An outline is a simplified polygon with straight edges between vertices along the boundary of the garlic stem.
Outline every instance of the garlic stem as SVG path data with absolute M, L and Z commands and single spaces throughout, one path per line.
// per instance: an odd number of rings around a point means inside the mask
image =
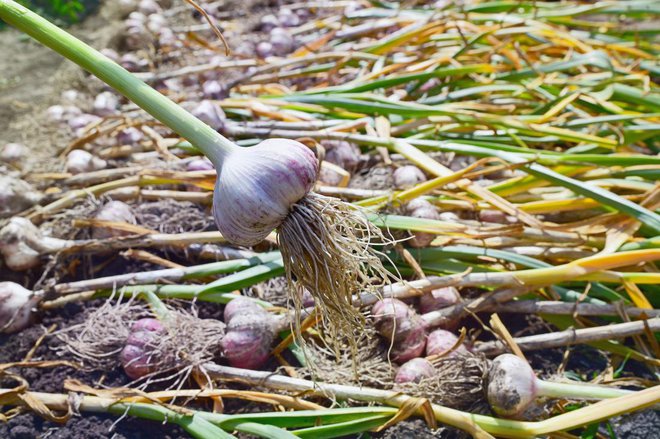
M 579 399 L 594 400 L 614 398 L 632 393 L 632 391 L 628 390 L 598 385 L 589 384 L 577 382 L 568 383 L 564 382 L 555 382 L 545 381 L 537 378 L 536 383 L 537 396 L 542 396 L 554 398 L 572 398 Z
M 231 152 L 239 147 L 192 115 L 175 103 L 155 90 L 101 53 L 24 7 L 11 0 L 0 0 L 0 18 L 88 71 L 129 99 L 155 118 L 189 141 L 198 148 L 218 167 Z

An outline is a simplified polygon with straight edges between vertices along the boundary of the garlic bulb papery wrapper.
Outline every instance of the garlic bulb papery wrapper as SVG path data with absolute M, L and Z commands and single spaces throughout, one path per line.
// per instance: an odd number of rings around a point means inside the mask
M 287 139 L 268 139 L 252 147 L 235 149 L 219 163 L 213 163 L 220 172 L 215 187 L 213 209 L 215 221 L 222 235 L 232 243 L 247 246 L 253 245 L 261 241 L 280 225 L 288 215 L 292 205 L 300 200 L 311 190 L 318 175 L 318 161 L 312 151 L 302 143 Z

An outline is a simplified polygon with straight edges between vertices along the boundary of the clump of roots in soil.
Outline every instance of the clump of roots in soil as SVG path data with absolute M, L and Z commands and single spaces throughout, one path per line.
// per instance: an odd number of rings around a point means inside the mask
M 197 376 L 206 376 L 201 365 L 214 359 L 220 351 L 220 342 L 225 333 L 225 323 L 214 319 L 200 319 L 194 309 L 189 311 L 166 306 L 167 311 L 160 320 L 166 331 L 150 343 L 149 369 L 154 371 L 134 381 L 138 388 L 145 388 L 150 384 L 161 382 L 171 383 L 169 387 L 174 388 L 183 384 L 193 372 L 201 372 Z M 120 296 L 116 302 L 111 297 L 100 307 L 89 313 L 83 322 L 58 331 L 57 336 L 62 344 L 57 348 L 61 356 L 69 354 L 81 360 L 86 367 L 95 370 L 111 371 L 121 366 L 119 356 L 131 332 L 132 325 L 141 318 L 154 316 L 147 305 L 132 298 L 122 301 Z M 212 381 L 207 376 L 207 383 Z
M 489 365 L 487 359 L 480 355 L 467 354 L 453 357 L 436 359 L 431 361 L 435 370 L 433 376 L 423 379 L 417 383 L 402 383 L 394 385 L 394 389 L 406 394 L 425 398 L 434 403 L 462 410 L 467 410 L 473 413 L 489 413 L 489 407 L 485 397 L 484 384 Z
M 382 261 L 383 253 L 375 249 L 374 245 L 384 246 L 392 242 L 357 209 L 337 199 L 311 193 L 292 206 L 287 217 L 278 229 L 278 243 L 284 260 L 285 274 L 291 290 L 289 296 L 294 305 L 296 317 L 294 327 L 298 340 L 303 340 L 299 325 L 302 308 L 303 289 L 307 289 L 314 298 L 323 331 L 339 358 L 339 340 L 347 340 L 355 358 L 357 353 L 356 335 L 365 332 L 366 318 L 353 303 L 353 295 L 365 291 L 378 294 L 381 287 L 395 278 L 384 267 Z
M 306 344 L 305 356 L 308 366 L 300 370 L 302 375 L 319 381 L 336 384 L 348 384 L 384 388 L 390 388 L 395 367 L 387 360 L 387 349 L 376 335 L 376 331 L 368 327 L 364 332 L 358 335 L 355 341 L 357 345 L 357 353 L 354 357 L 349 345 L 339 350 L 339 356 L 335 351 L 324 344 L 310 342 Z

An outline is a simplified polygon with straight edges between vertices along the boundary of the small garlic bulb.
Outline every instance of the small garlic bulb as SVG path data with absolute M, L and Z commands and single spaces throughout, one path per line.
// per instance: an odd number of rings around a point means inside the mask
M 31 207 L 41 201 L 43 197 L 42 194 L 35 190 L 33 186 L 23 180 L 9 176 L 0 176 L 0 218 L 4 218 L 9 217 Z
M 231 243 L 247 246 L 253 245 L 261 241 L 282 223 L 289 213 L 291 206 L 301 199 L 311 190 L 318 176 L 318 161 L 313 152 L 302 143 L 288 139 L 268 139 L 252 147 L 235 149 L 222 160 L 212 160 L 219 172 L 214 193 L 213 210 L 215 221 L 220 231 Z
M 411 165 L 407 165 L 396 169 L 393 174 L 394 184 L 399 189 L 408 189 L 417 185 L 427 180 L 422 170 L 415 166 Z
M 72 151 L 67 155 L 66 166 L 66 170 L 72 174 L 76 174 L 94 171 L 103 169 L 107 166 L 107 162 L 104 160 L 94 156 L 90 153 L 86 151 L 77 149 Z
M 30 325 L 32 317 L 32 309 L 38 304 L 40 297 L 33 292 L 13 282 L 0 282 L 0 333 L 8 333 L 20 331 Z
M 0 253 L 4 257 L 6 266 L 13 271 L 24 271 L 39 265 L 42 254 L 49 253 L 63 249 L 67 246 L 67 241 L 55 238 L 44 236 L 40 230 L 26 218 L 20 217 L 13 217 L 0 231 Z
M 0 149 L 0 161 L 2 161 L 15 164 L 21 161 L 25 157 L 27 153 L 27 148 L 23 144 L 17 143 L 9 143 Z
M 502 354 L 494 360 L 488 373 L 487 382 L 487 399 L 494 412 L 501 416 L 512 417 L 521 413 L 533 402 L 537 395 L 537 378 L 533 370 L 526 361 L 512 354 Z

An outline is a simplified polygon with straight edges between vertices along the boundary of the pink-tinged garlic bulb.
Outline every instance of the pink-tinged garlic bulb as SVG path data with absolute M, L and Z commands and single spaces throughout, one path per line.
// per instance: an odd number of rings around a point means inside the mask
M 6 143 L 0 150 L 0 161 L 3 161 L 7 163 L 16 164 L 23 160 L 27 153 L 27 148 L 23 144 L 17 143 Z
M 312 189 L 318 173 L 318 161 L 312 151 L 302 143 L 288 139 L 268 139 L 252 147 L 236 149 L 219 164 L 215 163 L 220 175 L 215 185 L 213 210 L 215 221 L 221 233 L 232 243 L 247 246 L 253 245 L 261 241 L 285 220 L 292 205 L 301 199 Z
M 422 320 L 416 312 L 406 304 L 398 299 L 386 298 L 375 303 L 371 310 L 374 317 L 375 328 L 383 337 L 392 342 L 393 346 L 391 352 L 393 360 L 401 363 L 420 356 L 424 351 L 426 343 L 426 336 L 424 324 Z
M 134 323 L 131 328 L 131 332 L 126 341 L 125 345 L 120 354 L 120 361 L 126 374 L 132 379 L 138 379 L 151 373 L 157 370 L 155 366 L 155 350 L 157 346 L 158 340 L 167 331 L 159 320 L 152 318 L 143 318 Z
M 66 168 L 67 172 L 74 174 L 96 171 L 107 167 L 107 162 L 104 160 L 94 156 L 90 153 L 83 150 L 77 149 L 72 151 L 67 155 L 66 164 Z
M 50 121 L 55 122 L 67 122 L 75 117 L 79 116 L 83 113 L 78 107 L 71 105 L 53 105 L 46 110 L 47 116 Z
M 193 115 L 201 120 L 212 128 L 217 131 L 221 131 L 224 129 L 226 118 L 224 111 L 216 104 L 209 100 L 202 100 L 190 111 Z
M 406 209 L 411 217 L 436 220 L 440 220 L 440 214 L 437 208 L 429 202 L 420 198 L 418 198 L 411 201 L 406 207 Z M 431 233 L 419 232 L 415 232 L 412 238 L 407 242 L 411 247 L 418 248 L 428 247 L 435 238 L 437 236 Z
M 240 296 L 235 299 L 231 300 L 225 307 L 223 314 L 223 319 L 225 323 L 229 323 L 233 318 L 239 315 L 250 314 L 257 314 L 266 315 L 269 313 L 254 300 Z
M 413 359 L 405 363 L 400 367 L 395 376 L 395 383 L 401 384 L 404 383 L 418 383 L 423 379 L 434 376 L 435 370 L 432 364 L 424 358 L 413 358 Z
M 487 382 L 487 399 L 494 412 L 501 416 L 512 417 L 520 414 L 533 402 L 537 394 L 537 378 L 534 372 L 527 362 L 512 354 L 502 354 L 494 360 L 488 373 Z
M 452 350 L 459 340 L 457 336 L 451 332 L 443 329 L 436 329 L 429 334 L 427 338 L 426 351 L 426 356 L 445 356 L 449 357 L 461 355 L 465 355 L 469 353 L 468 349 L 462 344 L 458 345 L 455 349 Z
M 82 132 L 89 126 L 93 124 L 97 124 L 102 119 L 98 116 L 90 114 L 82 114 L 72 118 L 68 120 L 68 124 L 71 129 L 78 134 Z
M 346 141 L 324 140 L 320 142 L 326 151 L 325 160 L 337 165 L 350 172 L 355 172 L 359 164 L 361 153 L 360 149 L 354 144 Z
M 21 212 L 39 203 L 44 198 L 42 194 L 35 190 L 33 186 L 23 180 L 6 175 L 0 177 L 0 218 L 6 218 Z
M 255 302 L 246 298 L 238 298 L 231 301 L 224 310 L 224 315 L 227 331 L 221 342 L 222 353 L 231 366 L 250 369 L 256 369 L 263 365 L 268 358 L 275 335 L 275 322 L 272 316 Z
M 396 169 L 393 174 L 394 184 L 397 189 L 408 189 L 415 186 L 420 183 L 425 182 L 427 179 L 423 172 L 418 167 L 411 165 L 406 165 Z
M 130 206 L 122 201 L 113 200 L 108 202 L 99 210 L 95 216 L 97 220 L 135 224 L 137 222 Z M 109 229 L 101 227 L 95 227 L 92 232 L 92 236 L 97 239 L 103 239 L 118 236 L 124 236 L 130 234 L 130 232 Z
M 93 105 L 93 112 L 97 115 L 103 117 L 109 116 L 117 113 L 119 106 L 119 99 L 114 93 L 107 91 L 98 94 L 95 99 Z
M 479 221 L 486 222 L 502 224 L 512 223 L 516 222 L 515 218 L 509 217 L 506 213 L 499 210 L 491 209 L 486 209 L 479 211 Z
M 443 287 L 432 291 L 421 296 L 420 299 L 419 306 L 420 312 L 424 314 L 427 313 L 454 305 L 460 302 L 461 298 L 457 289 L 453 287 Z
M 37 266 L 40 264 L 42 255 L 62 250 L 68 246 L 68 241 L 46 236 L 33 224 L 28 219 L 21 217 L 13 217 L 0 231 L 0 253 L 3 257 L 8 268 L 14 271 L 24 271 Z
M 33 312 L 40 300 L 40 296 L 16 283 L 12 282 L 0 282 L 0 333 L 10 333 L 19 331 L 29 326 L 32 320 Z

